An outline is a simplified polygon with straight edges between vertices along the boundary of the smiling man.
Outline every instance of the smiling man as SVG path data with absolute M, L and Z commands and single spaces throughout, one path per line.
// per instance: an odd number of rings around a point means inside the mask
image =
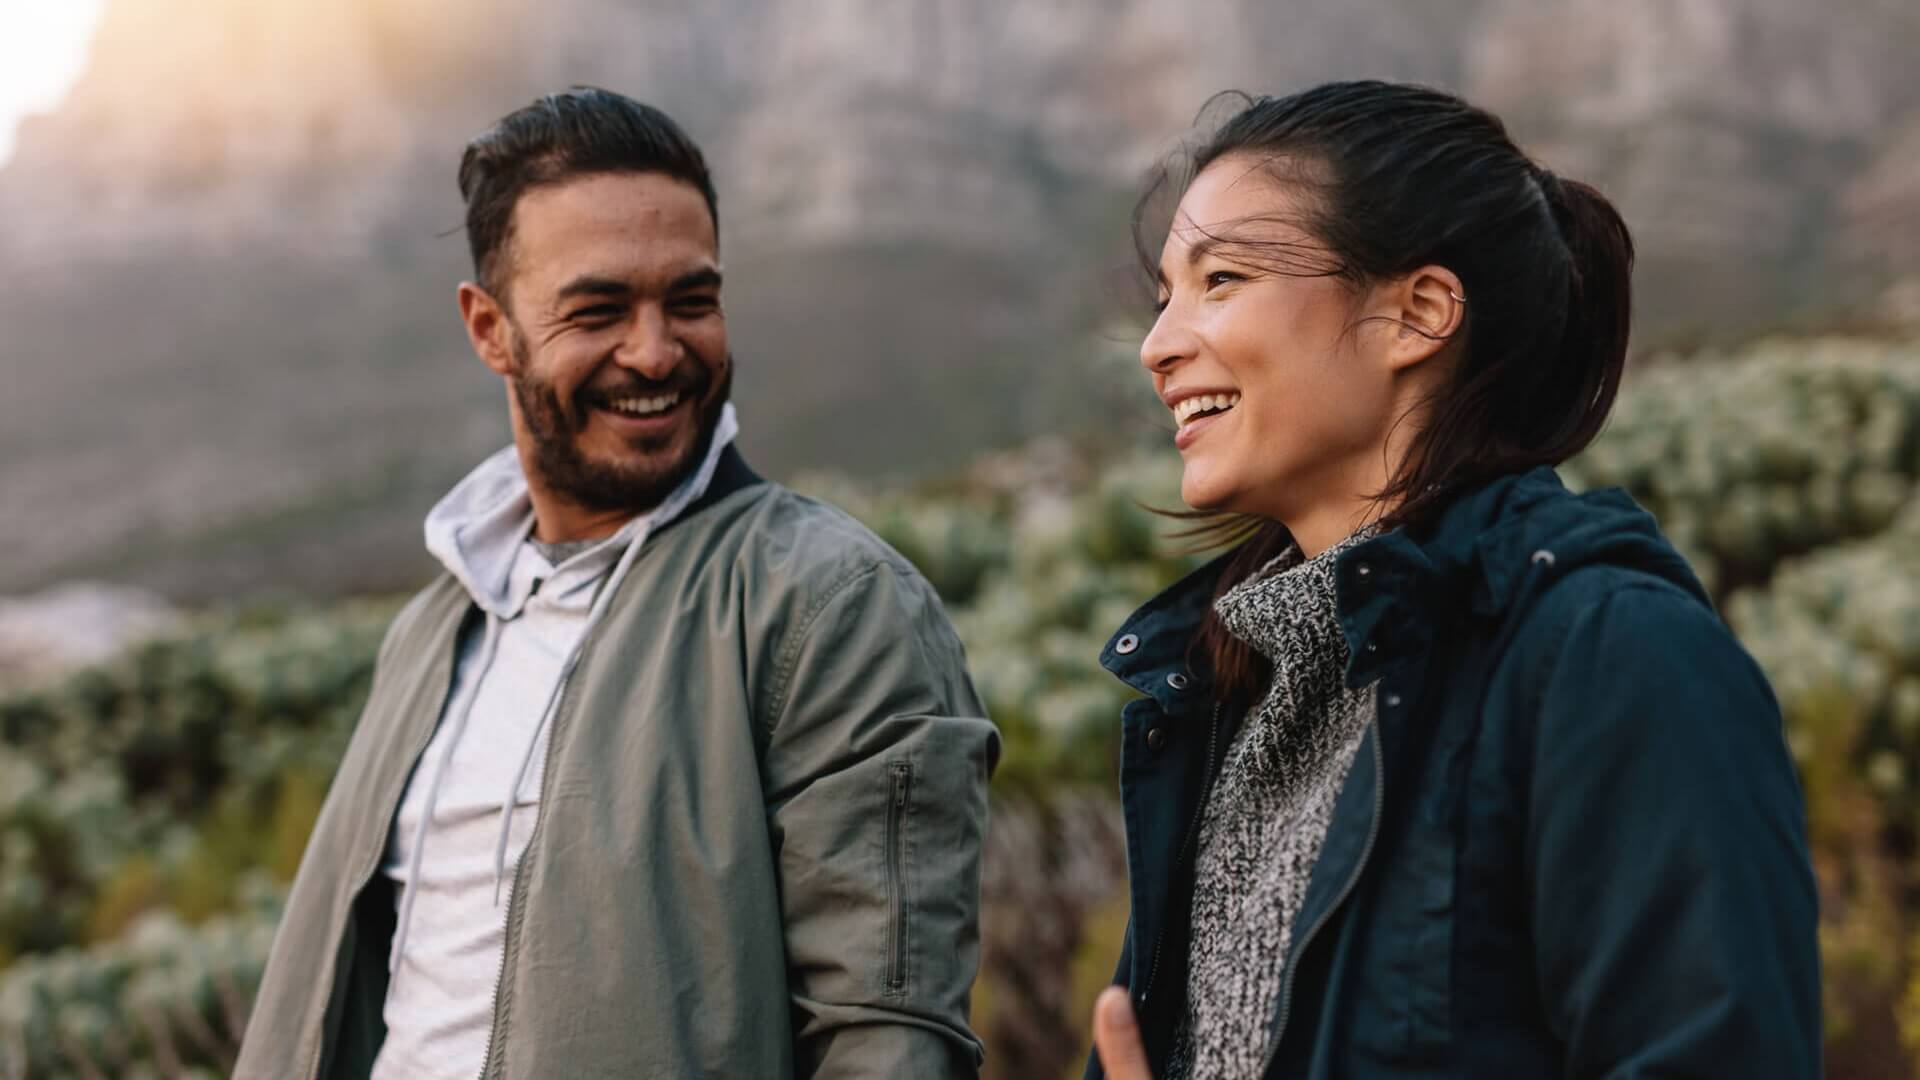
M 447 571 L 401 612 L 380 652 L 372 691 L 294 882 L 237 1068 L 239 1077 L 973 1076 L 983 1055 L 966 1019 L 978 954 L 977 910 L 987 782 L 1000 750 L 936 594 L 907 563 L 847 516 L 756 477 L 737 451 L 714 190 L 698 147 L 661 112 L 604 90 L 578 89 L 522 108 L 468 145 L 459 173 L 477 281 L 459 286 L 459 307 L 475 353 L 504 382 L 514 441 L 454 488 L 427 517 L 426 544 Z

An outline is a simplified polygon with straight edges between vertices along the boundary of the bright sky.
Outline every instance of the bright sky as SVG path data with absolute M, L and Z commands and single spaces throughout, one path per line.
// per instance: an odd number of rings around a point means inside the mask
M 12 157 L 17 125 L 25 115 L 49 111 L 59 104 L 85 67 L 91 37 L 104 7 L 104 0 L 0 0 L 0 167 Z

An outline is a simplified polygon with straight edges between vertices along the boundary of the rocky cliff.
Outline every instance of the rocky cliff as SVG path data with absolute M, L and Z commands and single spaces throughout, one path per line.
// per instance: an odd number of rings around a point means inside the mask
M 111 0 L 88 72 L 59 112 L 24 125 L 16 159 L 0 173 L 0 359 L 10 388 L 0 407 L 0 591 L 70 573 L 109 572 L 189 593 L 251 588 L 263 581 L 335 587 L 392 583 L 418 572 L 417 517 L 434 492 L 504 433 L 497 387 L 465 353 L 450 300 L 465 261 L 452 168 L 467 136 L 541 90 L 590 81 L 650 99 L 682 119 L 708 147 L 719 175 L 747 447 L 774 474 L 821 463 L 867 470 L 948 464 L 992 443 L 1051 429 L 1133 421 L 1093 394 L 1082 355 L 1087 328 L 1110 321 L 1110 271 L 1124 260 L 1124 209 L 1142 166 L 1178 141 L 1209 94 L 1229 86 L 1268 91 L 1365 74 L 1456 86 L 1502 113 L 1525 142 L 1561 172 L 1593 179 L 1620 201 L 1641 242 L 1642 338 L 1787 323 L 1862 304 L 1920 261 L 1920 9 L 1909 0 L 1626 0 L 1602 6 L 1567 0 L 1111 0 L 705 0 L 701 3 L 489 0 Z

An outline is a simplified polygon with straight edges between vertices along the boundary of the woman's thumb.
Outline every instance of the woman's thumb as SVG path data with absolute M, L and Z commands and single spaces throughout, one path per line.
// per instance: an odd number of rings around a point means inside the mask
M 1124 988 L 1116 986 L 1104 990 L 1096 1001 L 1094 1011 L 1094 1043 L 1103 1067 L 1110 1080 L 1151 1080 L 1148 1063 L 1128 993 Z

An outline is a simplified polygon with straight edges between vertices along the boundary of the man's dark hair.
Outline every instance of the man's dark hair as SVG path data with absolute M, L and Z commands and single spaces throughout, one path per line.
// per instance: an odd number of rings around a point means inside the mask
M 717 198 L 702 151 L 666 113 L 620 94 L 595 87 L 577 86 L 565 92 L 546 95 L 501 119 L 494 127 L 471 140 L 462 155 L 457 181 L 467 207 L 465 227 L 479 285 L 502 300 L 515 208 L 520 197 L 530 188 L 592 173 L 660 173 L 694 186 L 704 196 L 718 236 Z

